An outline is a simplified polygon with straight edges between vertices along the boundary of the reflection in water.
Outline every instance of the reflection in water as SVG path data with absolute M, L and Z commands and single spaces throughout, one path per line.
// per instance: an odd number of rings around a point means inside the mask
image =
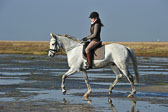
M 112 102 L 111 98 L 108 98 L 108 102 L 110 106 L 110 108 L 111 108 L 113 112 L 117 112 L 116 108 L 115 107 L 112 103 Z
M 113 112 L 118 112 L 114 105 L 112 104 L 112 100 L 109 96 L 108 100 L 108 104 L 109 104 L 111 109 L 112 109 Z M 134 112 L 135 111 L 136 101 L 133 100 L 132 103 L 131 111 L 129 112 Z M 89 97 L 84 97 L 85 100 L 88 101 L 88 104 L 91 104 L 92 102 L 91 98 L 90 100 Z
M 113 106 L 112 101 L 110 97 L 108 98 L 108 102 L 110 106 L 110 108 L 111 108 L 113 112 L 118 112 L 114 105 Z M 132 101 L 132 107 L 130 112 L 134 112 L 135 111 L 136 101 Z
M 62 103 L 65 104 L 67 103 L 67 100 L 64 98 L 63 97 Z
M 93 101 L 88 98 L 88 99 L 83 98 L 87 101 L 88 101 L 88 104 L 91 104 L 92 102 Z M 67 104 L 67 100 L 64 98 L 63 97 L 62 102 L 63 104 Z

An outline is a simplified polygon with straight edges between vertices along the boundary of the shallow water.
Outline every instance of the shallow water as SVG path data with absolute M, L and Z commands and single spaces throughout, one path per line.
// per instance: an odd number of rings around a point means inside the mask
M 40 111 L 40 108 L 45 107 L 44 110 L 48 110 L 57 111 L 64 108 L 68 109 L 72 111 L 78 107 L 80 111 L 111 111 L 126 112 L 130 111 L 149 112 L 157 112 L 159 111 L 166 112 L 168 108 L 168 93 L 165 91 L 161 91 L 159 92 L 154 90 L 144 91 L 137 91 L 135 98 L 127 98 L 127 96 L 130 92 L 130 85 L 125 77 L 119 81 L 117 85 L 114 89 L 112 95 L 108 95 L 108 88 L 110 84 L 114 81 L 115 77 L 114 73 L 110 69 L 109 67 L 99 69 L 89 70 L 88 74 L 93 92 L 89 98 L 91 100 L 84 100 L 83 95 L 87 90 L 86 86 L 81 73 L 77 73 L 71 77 L 67 78 L 66 82 L 67 94 L 62 96 L 61 87 L 61 74 L 65 73 L 69 69 L 66 60 L 66 56 L 57 56 L 53 58 L 50 58 L 46 56 L 31 55 L 9 54 L 1 54 L 0 57 L 0 106 L 1 110 L 6 111 L 11 111 L 5 105 L 12 105 L 10 109 L 13 109 L 14 112 L 22 109 L 23 106 L 17 108 L 17 105 L 24 105 L 26 111 L 33 109 L 32 105 L 36 105 L 36 111 Z M 160 86 L 164 86 L 168 85 L 168 58 L 152 57 L 137 57 L 139 68 L 140 80 L 140 84 L 135 84 L 137 88 L 140 87 Z M 132 74 L 134 73 L 130 63 L 129 69 Z M 12 104 L 16 102 L 16 105 Z
M 22 80 L 18 77 L 17 78 L 15 77 L 12 78 L 4 77 L 0 79 L 0 85 L 5 85 L 18 84 L 25 82 L 26 81 Z

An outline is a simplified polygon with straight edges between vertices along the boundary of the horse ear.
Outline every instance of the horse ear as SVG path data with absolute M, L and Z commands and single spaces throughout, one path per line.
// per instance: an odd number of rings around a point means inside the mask
M 51 38 L 57 38 L 55 37 L 57 36 L 52 33 L 50 33 Z
M 68 37 L 68 35 L 66 34 L 63 35 L 66 37 Z

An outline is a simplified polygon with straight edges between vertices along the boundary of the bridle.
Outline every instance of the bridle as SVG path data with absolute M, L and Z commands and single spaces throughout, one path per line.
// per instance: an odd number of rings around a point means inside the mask
M 61 47 L 59 46 L 57 38 L 55 38 L 56 40 L 54 44 L 55 44 L 55 46 L 56 46 L 55 49 L 49 49 L 49 51 L 54 51 L 54 52 L 57 52 L 59 49 L 58 47 Z M 58 47 L 57 46 L 58 46 Z

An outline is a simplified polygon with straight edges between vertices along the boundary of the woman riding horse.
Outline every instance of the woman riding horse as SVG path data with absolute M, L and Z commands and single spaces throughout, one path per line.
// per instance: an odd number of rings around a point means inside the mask
M 86 67 L 86 69 L 88 69 L 92 68 L 92 60 L 91 51 L 99 45 L 100 45 L 101 41 L 100 35 L 101 31 L 101 27 L 104 26 L 101 22 L 101 20 L 100 20 L 98 12 L 92 12 L 89 17 L 90 19 L 91 17 L 91 22 L 90 33 L 92 33 L 88 36 L 83 38 L 83 39 L 81 40 L 86 41 L 90 39 L 90 43 L 89 44 L 85 50 L 87 57 L 87 61 L 88 63 Z

